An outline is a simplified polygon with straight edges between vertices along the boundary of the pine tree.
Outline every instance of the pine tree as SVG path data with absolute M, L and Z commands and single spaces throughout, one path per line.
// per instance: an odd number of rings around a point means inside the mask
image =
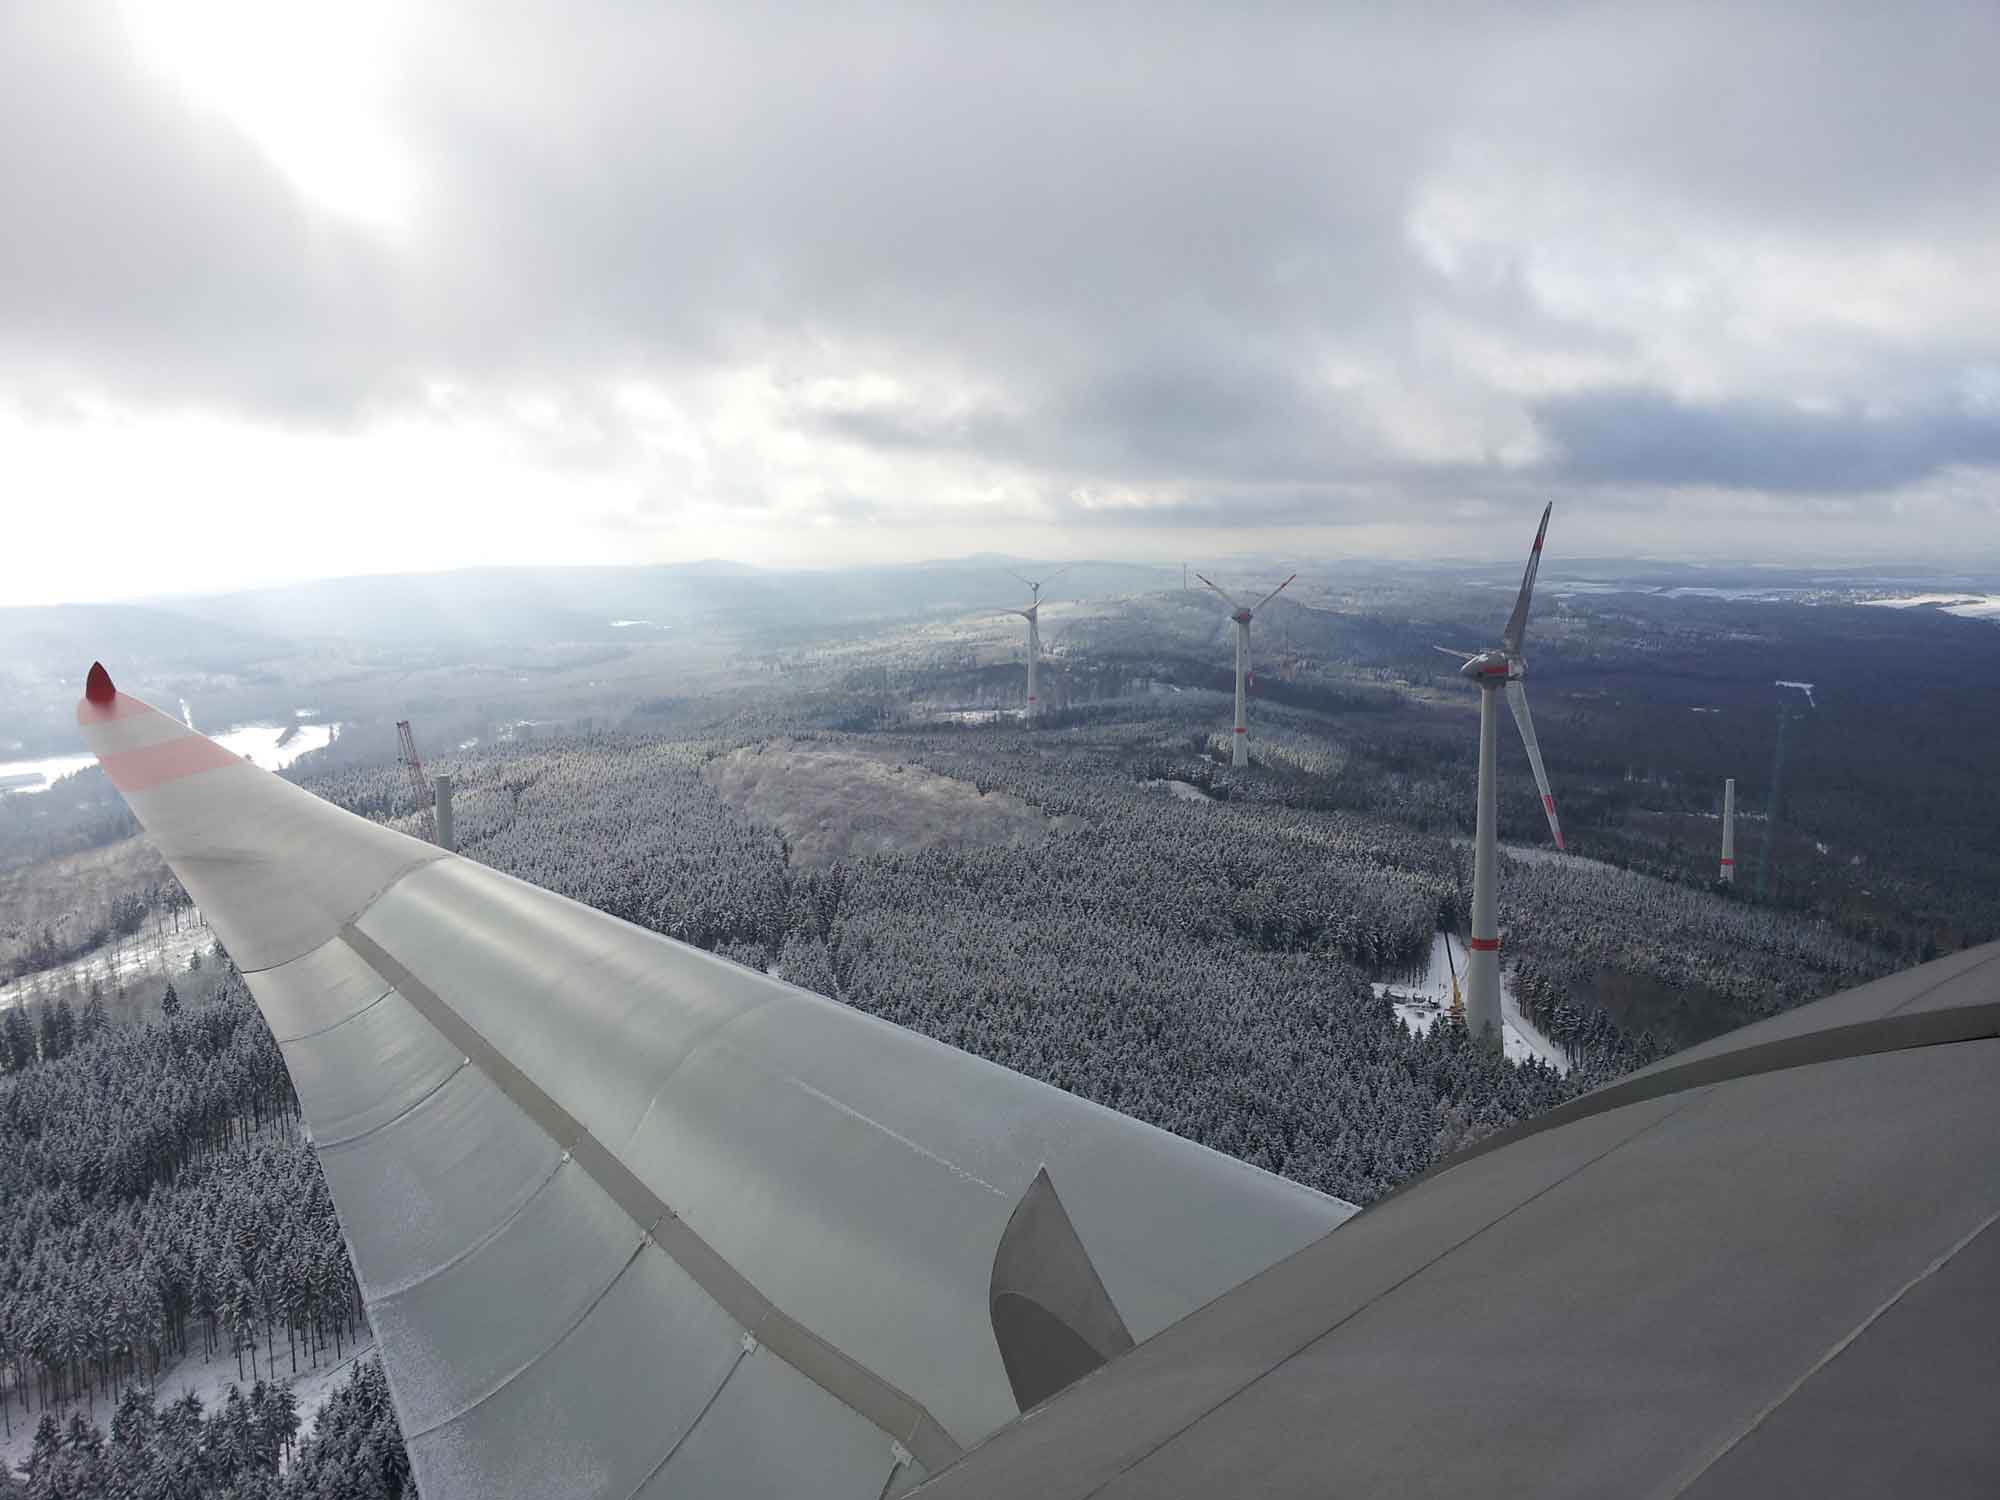
M 180 1010 L 180 1000 L 173 985 L 170 981 L 166 987 L 161 1003 L 161 1008 L 163 1016 L 170 1020 L 176 1017 Z
M 63 1030 L 55 1005 L 45 998 L 40 1007 L 39 1032 L 40 1054 L 44 1061 L 56 1061 L 64 1055 Z
M 101 981 L 93 980 L 90 987 L 87 1003 L 79 1019 L 78 1041 L 84 1043 L 90 1042 L 103 1035 L 110 1027 Z
M 25 1006 L 18 1004 L 6 1011 L 0 1019 L 0 1065 L 9 1073 L 22 1071 L 33 1065 L 37 1057 L 37 1047 L 34 1027 L 25 1013 Z

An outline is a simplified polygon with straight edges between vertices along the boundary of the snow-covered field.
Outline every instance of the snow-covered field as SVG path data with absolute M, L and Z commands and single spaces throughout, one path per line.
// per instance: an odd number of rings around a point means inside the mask
M 1984 594 L 1927 593 L 1859 601 L 1869 606 L 1895 609 L 1936 608 L 1945 613 L 1971 618 L 2000 620 L 2000 596 Z
M 1444 934 L 1436 936 L 1424 971 L 1416 979 L 1374 984 L 1375 993 L 1391 998 L 1397 1018 L 1412 1032 L 1425 1033 L 1451 1008 L 1451 972 L 1446 960 Z M 1515 1061 L 1537 1058 L 1565 1075 L 1572 1064 L 1561 1048 L 1539 1032 L 1520 1010 L 1503 973 L 1502 1004 L 1506 1056 Z M 1457 964 L 1461 989 L 1464 983 L 1465 955 L 1461 947 L 1453 947 L 1451 960 Z
M 253 724 L 236 727 L 212 737 L 220 744 L 266 769 L 275 770 L 283 769 L 304 754 L 328 746 L 338 735 L 338 724 L 314 723 L 289 725 L 277 724 Z

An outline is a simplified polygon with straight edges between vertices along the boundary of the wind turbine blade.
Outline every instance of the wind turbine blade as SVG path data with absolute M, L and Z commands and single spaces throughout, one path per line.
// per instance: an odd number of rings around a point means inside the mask
M 1296 572 L 1274 589 L 1253 607 L 1253 612 L 1261 609 L 1286 588 L 1297 577 Z
M 1503 637 L 1503 649 L 1511 656 L 1520 655 L 1547 528 L 1552 510 L 1551 501 L 1545 508 L 1524 574 L 1519 596 Z
M 1523 683 L 1517 678 L 1506 683 L 1506 695 L 1524 743 L 1556 846 L 1560 850 L 1566 848 L 1546 774 Z
M 1226 601 L 1234 611 L 1241 607 L 1229 594 L 1204 575 L 1197 572 L 1195 576 L 1208 587 Z
M 1432 649 L 1437 652 L 1464 661 L 1470 661 L 1476 658 L 1480 653 L 1435 644 Z

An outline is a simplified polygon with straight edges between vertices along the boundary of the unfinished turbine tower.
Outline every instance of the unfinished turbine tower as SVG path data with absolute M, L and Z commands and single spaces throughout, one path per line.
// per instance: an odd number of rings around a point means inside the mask
M 1733 884 L 1735 873 L 1735 778 L 1725 779 L 1722 819 L 1722 841 L 1719 876 L 1721 883 Z
M 1231 606 L 1231 618 L 1235 624 L 1235 705 L 1231 767 L 1247 766 L 1246 689 L 1250 656 L 1250 626 L 1255 614 L 1286 588 L 1298 576 L 1294 573 L 1253 606 L 1243 607 L 1211 580 L 1197 572 L 1195 576 Z
M 1031 589 L 1031 604 L 1025 608 L 1009 608 L 1001 612 L 1024 617 L 1027 622 L 1026 717 L 1031 722 L 1040 716 L 1038 695 L 1040 644 L 1038 615 L 1042 602 L 1041 591 L 1046 582 L 1052 581 L 1067 571 L 1066 567 L 1056 571 L 1043 580 L 1030 580 L 1017 574 L 1012 575 Z
M 1471 936 L 1468 945 L 1466 1020 L 1470 1033 L 1494 1049 L 1503 1045 L 1497 904 L 1496 693 L 1504 691 L 1523 740 L 1557 849 L 1565 847 L 1525 693 L 1523 643 L 1552 503 L 1545 508 L 1525 571 L 1518 598 L 1498 649 L 1477 653 L 1439 646 L 1434 649 L 1462 660 L 1461 674 L 1473 679 L 1481 689 L 1478 781 Z

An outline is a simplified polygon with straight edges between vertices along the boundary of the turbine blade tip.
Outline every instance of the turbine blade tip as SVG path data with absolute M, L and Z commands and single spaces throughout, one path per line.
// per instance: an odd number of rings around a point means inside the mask
M 109 704 L 117 693 L 111 678 L 101 662 L 93 662 L 88 674 L 85 687 L 85 694 L 88 701 L 99 705 Z

